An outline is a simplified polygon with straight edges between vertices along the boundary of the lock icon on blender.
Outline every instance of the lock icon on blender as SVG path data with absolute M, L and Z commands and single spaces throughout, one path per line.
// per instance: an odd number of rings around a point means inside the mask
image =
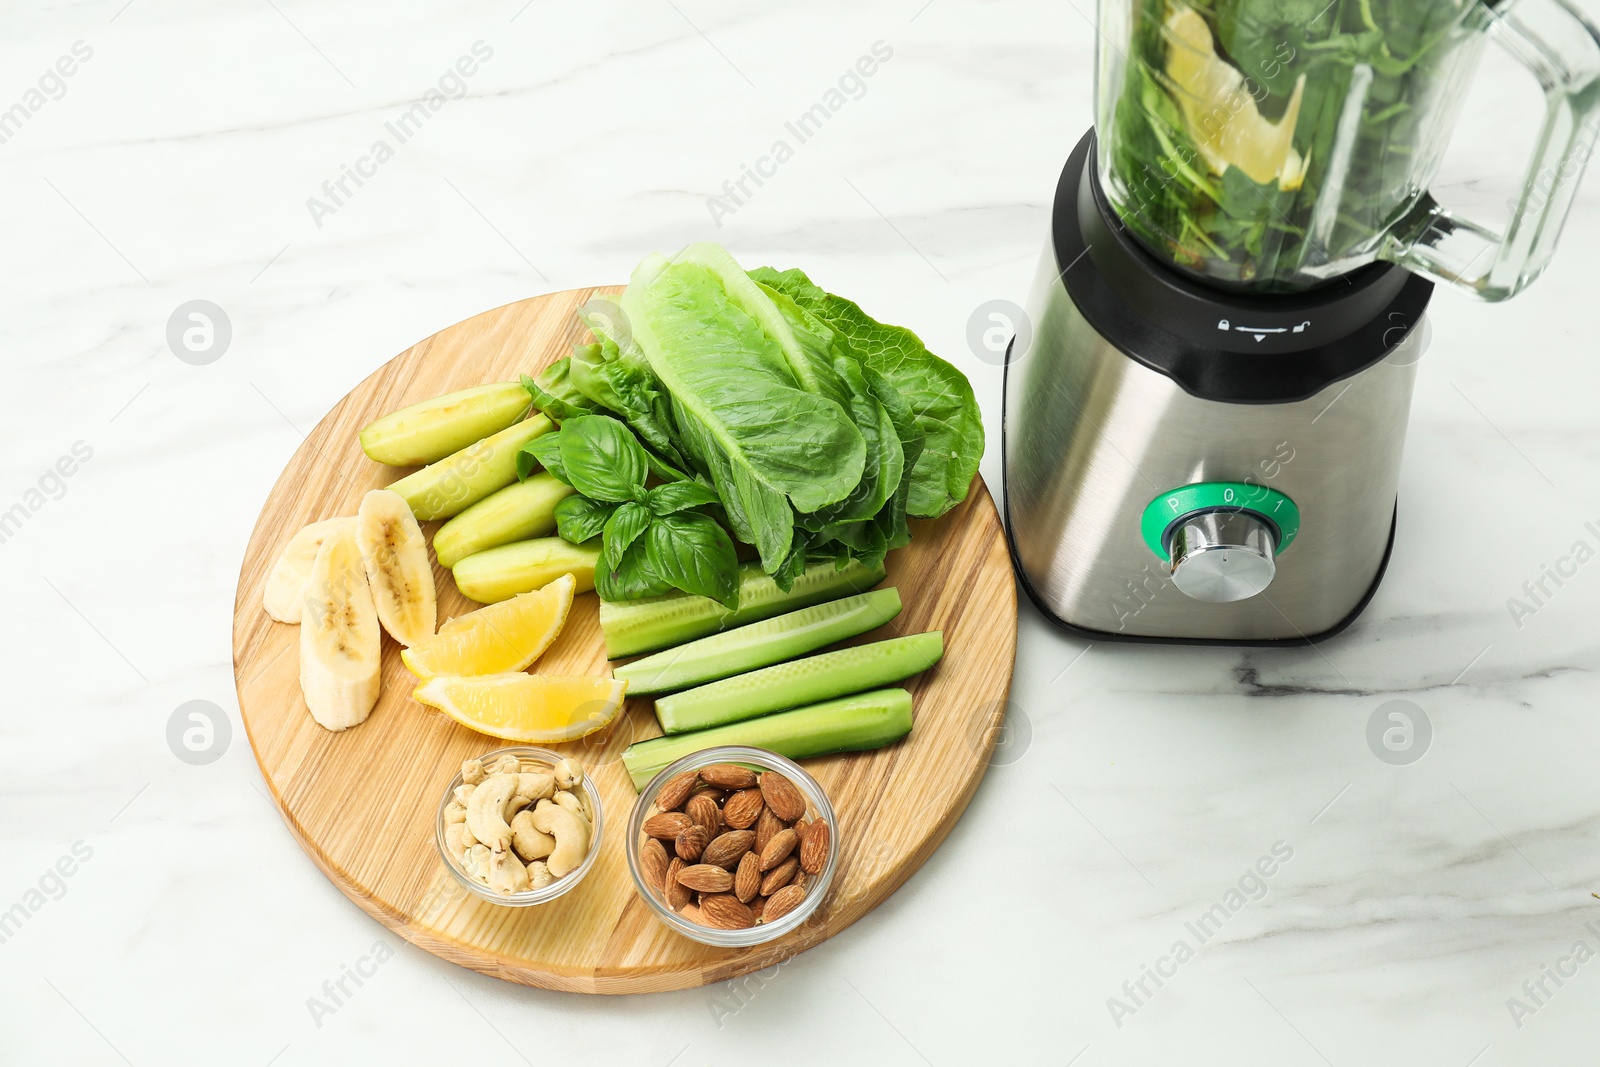
M 1224 331 L 1230 330 L 1230 323 L 1227 318 L 1223 318 L 1218 321 L 1217 329 Z

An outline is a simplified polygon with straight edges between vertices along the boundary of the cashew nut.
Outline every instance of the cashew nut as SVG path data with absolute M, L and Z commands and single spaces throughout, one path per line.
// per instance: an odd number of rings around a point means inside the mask
M 512 831 L 504 816 L 505 807 L 515 790 L 518 780 L 516 776 L 495 774 L 475 789 L 468 803 L 466 824 L 478 841 L 500 848 L 508 847 Z
M 478 759 L 471 759 L 463 762 L 461 772 L 463 782 L 468 785 L 475 785 L 481 783 L 486 774 L 482 761 Z
M 513 852 L 508 844 L 498 844 L 491 852 L 488 867 L 488 885 L 494 891 L 507 894 L 519 892 L 528 888 L 529 880 L 526 868 Z
M 538 860 L 550 855 L 556 847 L 556 842 L 553 837 L 535 828 L 533 824 L 533 811 L 524 810 L 517 813 L 510 822 L 513 848 L 524 861 Z
M 568 809 L 552 801 L 542 799 L 533 811 L 532 822 L 535 828 L 554 837 L 557 845 L 546 861 L 551 874 L 558 878 L 565 876 L 581 864 L 589 849 L 590 826 L 585 820 Z
M 475 790 L 475 785 L 471 784 L 465 784 L 457 786 L 453 793 L 455 802 L 465 806 Z
M 488 879 L 488 866 L 490 855 L 490 851 L 487 846 L 480 844 L 473 844 L 466 849 L 461 860 L 463 868 L 471 877 L 486 883 Z
M 518 772 L 520 766 L 517 757 L 508 754 L 500 757 L 490 770 L 490 774 L 514 774 Z
M 463 860 L 467 845 L 463 841 L 464 823 L 454 823 L 446 827 L 445 834 L 446 847 L 452 856 L 459 862 Z
M 554 774 L 556 784 L 565 790 L 572 790 L 584 779 L 584 771 L 582 765 L 576 760 L 569 757 L 561 760 L 555 767 Z
M 536 889 L 543 888 L 556 880 L 545 861 L 537 860 L 528 866 L 527 871 L 530 889 Z
M 587 811 L 581 799 L 573 793 L 563 790 L 555 794 L 553 798 L 555 803 L 568 810 L 582 819 L 588 820 Z
M 447 825 L 464 823 L 466 815 L 464 805 L 454 802 L 446 806 L 444 818 Z
M 543 773 L 522 772 L 515 775 L 517 783 L 513 798 L 522 802 L 520 806 L 526 807 L 541 799 L 549 798 L 555 791 L 555 782 L 551 775 Z

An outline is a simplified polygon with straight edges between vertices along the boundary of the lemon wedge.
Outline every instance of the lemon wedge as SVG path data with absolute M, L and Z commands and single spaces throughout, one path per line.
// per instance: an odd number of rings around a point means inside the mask
M 593 676 L 563 677 L 521 673 L 503 673 L 474 677 L 439 676 L 426 681 L 414 691 L 415 700 L 438 709 L 472 730 L 509 741 L 545 744 L 573 741 L 607 726 L 621 710 L 627 686 L 624 680 Z
M 526 671 L 559 635 L 567 619 L 576 587 L 575 577 L 569 573 L 541 588 L 459 616 L 442 626 L 438 634 L 422 640 L 401 652 L 403 663 L 421 680 L 443 675 L 470 676 Z
M 1300 188 L 1308 164 L 1291 145 L 1306 85 L 1304 73 L 1297 79 L 1286 110 L 1277 123 L 1262 117 L 1242 73 L 1216 54 L 1211 30 L 1201 15 L 1183 4 L 1174 3 L 1164 25 L 1168 41 L 1166 74 L 1180 92 L 1174 94 L 1187 123 L 1191 137 L 1210 169 L 1219 176 L 1234 165 L 1260 186 L 1276 181 L 1284 191 Z

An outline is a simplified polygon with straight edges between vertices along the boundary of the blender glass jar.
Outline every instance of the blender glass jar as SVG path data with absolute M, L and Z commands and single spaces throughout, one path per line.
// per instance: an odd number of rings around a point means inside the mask
M 1183 271 L 1219 287 L 1258 294 L 1304 290 L 1381 258 L 1495 299 L 1508 297 L 1534 278 L 1547 262 L 1600 126 L 1600 34 L 1562 0 L 1513 0 L 1493 6 L 1471 0 L 1101 0 L 1097 87 L 1097 162 L 1100 181 L 1121 220 L 1145 247 Z M 1548 106 L 1538 150 L 1505 233 L 1494 232 L 1442 209 L 1426 191 L 1446 147 L 1484 39 L 1495 36 L 1541 80 Z

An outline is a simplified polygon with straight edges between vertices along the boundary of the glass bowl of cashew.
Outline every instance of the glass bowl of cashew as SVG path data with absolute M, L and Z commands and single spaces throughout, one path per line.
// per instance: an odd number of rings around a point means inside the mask
M 442 862 L 458 882 L 475 897 L 503 906 L 524 907 L 546 903 L 572 890 L 594 866 L 602 839 L 603 815 L 600 794 L 580 762 L 547 749 L 521 746 L 498 749 L 466 761 L 441 796 L 436 819 L 436 840 Z

